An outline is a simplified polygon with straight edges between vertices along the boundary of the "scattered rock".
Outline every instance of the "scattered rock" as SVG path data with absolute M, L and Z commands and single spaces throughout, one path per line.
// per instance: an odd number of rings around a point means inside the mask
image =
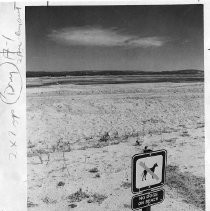
M 74 208 L 78 206 L 75 204 L 69 204 L 68 206 L 72 208 Z
M 64 186 L 65 184 L 65 183 L 61 181 L 56 185 L 59 186 Z
M 136 140 L 135 145 L 135 146 L 139 146 L 140 144 L 139 140 Z
M 94 173 L 98 172 L 99 170 L 95 167 L 91 169 L 90 168 L 89 172 Z
M 89 198 L 91 199 L 88 199 L 87 203 L 92 203 L 93 202 L 93 198 Z
M 97 178 L 100 178 L 100 173 L 98 173 L 94 176 Z

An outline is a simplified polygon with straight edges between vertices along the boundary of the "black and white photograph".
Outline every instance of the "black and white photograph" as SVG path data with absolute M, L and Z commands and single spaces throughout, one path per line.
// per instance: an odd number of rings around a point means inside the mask
M 204 81 L 204 17 L 203 4 L 151 5 L 79 5 L 54 6 L 49 4 L 43 6 L 25 6 L 26 66 L 26 130 L 27 152 L 27 211 L 34 211 L 126 211 L 130 210 L 157 211 L 205 211 L 205 148 Z

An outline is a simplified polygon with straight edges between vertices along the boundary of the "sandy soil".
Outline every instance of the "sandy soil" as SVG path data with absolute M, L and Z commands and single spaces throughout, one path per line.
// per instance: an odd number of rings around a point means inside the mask
M 132 195 L 130 186 L 131 178 L 131 159 L 134 154 L 141 152 L 146 145 L 155 150 L 166 149 L 168 153 L 167 165 L 178 166 L 182 174 L 188 173 L 189 177 L 204 178 L 204 96 L 203 83 L 161 83 L 149 84 L 93 85 L 84 86 L 80 85 L 55 85 L 46 87 L 32 88 L 27 88 L 27 128 L 28 150 L 28 209 L 37 211 L 60 210 L 113 210 L 131 210 L 130 206 Z M 156 211 L 169 210 L 175 211 L 186 210 L 202 210 L 199 206 L 189 203 L 177 188 L 171 188 L 170 184 L 164 186 L 166 195 L 163 203 L 154 206 Z M 140 146 L 136 146 L 136 140 L 140 141 Z

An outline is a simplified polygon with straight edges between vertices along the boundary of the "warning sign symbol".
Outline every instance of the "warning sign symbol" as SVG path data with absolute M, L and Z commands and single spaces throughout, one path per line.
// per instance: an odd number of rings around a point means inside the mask
M 145 180 L 146 180 L 147 174 L 148 173 L 153 177 L 151 178 L 155 178 L 157 181 L 159 178 L 154 172 L 156 167 L 158 167 L 158 164 L 156 163 L 152 166 L 154 167 L 149 168 L 142 162 L 140 162 L 140 164 L 144 169 L 143 173 L 142 174 L 142 181 Z
M 165 182 L 165 176 L 166 156 L 166 150 L 158 150 L 160 151 L 155 151 L 147 153 L 137 154 L 133 156 L 132 161 L 132 192 L 135 193 L 157 187 L 162 186 Z

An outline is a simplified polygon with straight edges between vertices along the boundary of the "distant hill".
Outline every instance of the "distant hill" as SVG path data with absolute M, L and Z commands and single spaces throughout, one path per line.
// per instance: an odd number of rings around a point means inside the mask
M 97 70 L 91 71 L 85 71 L 87 70 L 81 71 L 72 71 L 54 72 L 36 71 L 38 72 L 31 71 L 27 71 L 26 73 L 26 77 L 54 77 L 73 76 L 102 76 L 115 75 L 113 76 L 122 75 L 178 75 L 200 75 L 198 76 L 204 75 L 204 71 L 200 70 L 192 69 L 185 69 L 185 70 L 165 71 L 158 72 L 146 71 L 127 71 L 115 70 L 111 70 L 95 71 Z

